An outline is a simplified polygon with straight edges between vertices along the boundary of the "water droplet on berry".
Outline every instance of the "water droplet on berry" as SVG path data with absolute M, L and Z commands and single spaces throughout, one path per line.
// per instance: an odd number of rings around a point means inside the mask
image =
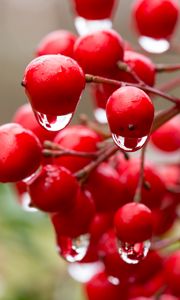
M 96 274 L 103 271 L 104 270 L 104 266 L 102 262 L 94 262 L 92 263 L 75 263 L 69 264 L 68 269 L 68 271 L 71 277 L 75 280 L 82 283 L 86 283 L 87 282 Z
M 159 54 L 166 52 L 169 49 L 170 45 L 169 41 L 165 39 L 154 39 L 149 37 L 143 36 L 142 35 L 139 39 L 139 43 L 144 50 L 150 53 L 154 53 Z
M 115 134 L 112 134 L 112 137 L 116 145 L 121 149 L 127 152 L 134 152 L 138 150 L 144 145 L 147 140 L 148 136 L 146 136 L 139 138 L 131 138 L 127 137 L 119 136 Z
M 88 20 L 84 18 L 80 17 L 76 17 L 74 22 L 75 24 L 76 29 L 80 36 L 85 35 L 94 32 L 98 30 L 111 29 L 112 27 L 112 21 L 110 19 L 96 20 Z
M 89 244 L 89 238 L 90 240 L 89 234 L 85 234 L 73 239 L 65 236 L 59 237 L 58 238 L 58 251 L 59 253 L 66 261 L 71 263 L 80 261 L 85 257 Z
M 24 192 L 20 197 L 20 200 L 21 206 L 24 211 L 31 212 L 36 212 L 39 210 L 34 207 L 31 207 L 30 202 L 31 204 L 31 199 L 29 194 L 28 192 Z
M 105 124 L 107 123 L 106 110 L 102 108 L 96 108 L 94 111 L 94 115 L 97 121 L 101 124 Z
M 55 116 L 44 114 L 34 110 L 35 115 L 37 120 L 42 127 L 49 131 L 58 131 L 66 127 L 69 123 L 70 122 L 73 115 L 73 113 L 70 113 L 66 115 L 56 116 Z
M 122 260 L 129 264 L 136 264 L 138 263 L 147 256 L 149 250 L 151 245 L 151 243 L 148 239 L 148 241 L 140 242 L 142 243 L 131 244 L 124 242 L 118 241 L 118 250 Z

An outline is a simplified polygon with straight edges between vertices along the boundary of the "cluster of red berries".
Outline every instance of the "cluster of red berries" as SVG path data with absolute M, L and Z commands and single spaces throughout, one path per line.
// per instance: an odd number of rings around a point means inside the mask
M 0 182 L 14 182 L 19 193 L 21 203 L 29 196 L 29 208 L 36 208 L 48 214 L 55 232 L 59 254 L 70 263 L 77 262 L 81 265 L 101 262 L 101 271 L 97 268 L 93 277 L 84 285 L 89 300 L 123 300 L 134 299 L 138 300 L 153 299 L 158 294 L 160 300 L 177 300 L 180 296 L 180 252 L 176 251 L 166 257 L 155 248 L 160 236 L 170 230 L 178 218 L 179 190 L 179 165 L 152 166 L 148 161 L 144 164 L 135 158 L 128 159 L 126 152 L 134 152 L 146 145 L 149 140 L 161 150 L 168 153 L 180 151 L 180 130 L 178 117 L 169 119 L 180 111 L 178 104 L 171 113 L 155 118 L 151 92 L 156 92 L 153 88 L 156 78 L 156 65 L 146 56 L 137 52 L 113 29 L 100 29 L 79 37 L 65 30 L 60 30 L 50 33 L 41 41 L 36 50 L 36 58 L 32 60 L 26 68 L 22 84 L 31 103 L 20 107 L 14 116 L 13 123 L 0 126 Z M 133 13 L 140 34 L 158 40 L 170 38 L 176 24 L 179 8 L 176 0 L 149 1 L 142 0 L 134 2 Z M 70 122 L 83 91 L 88 82 L 92 82 L 92 94 L 95 101 L 96 109 L 104 110 L 111 134 L 105 131 L 103 127 L 94 122 L 66 127 Z M 73 5 L 76 15 L 88 22 L 102 21 L 111 19 L 116 0 L 74 0 Z M 143 167 L 140 171 L 140 163 Z

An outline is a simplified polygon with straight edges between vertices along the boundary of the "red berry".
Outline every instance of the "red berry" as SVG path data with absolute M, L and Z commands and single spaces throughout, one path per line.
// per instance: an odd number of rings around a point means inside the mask
M 85 86 L 85 78 L 82 70 L 76 62 L 72 59 L 68 57 L 61 55 L 44 55 L 33 60 L 27 67 L 25 71 L 23 82 L 27 94 L 31 103 L 33 109 L 41 113 L 54 116 L 61 115 L 65 115 L 74 112 L 75 109 L 80 96 Z
M 42 168 L 41 174 L 40 172 L 39 176 L 29 185 L 29 192 L 31 197 L 31 201 L 32 205 L 38 208 L 43 211 L 48 212 L 59 212 L 57 211 L 65 212 L 71 210 L 73 207 L 75 202 L 75 198 L 78 191 L 79 187 L 78 183 L 75 178 L 70 171 L 62 167 L 54 165 L 47 165 Z
M 112 133 L 115 137 L 114 139 L 117 144 L 121 147 L 127 151 L 134 151 L 142 147 L 144 143 L 140 144 L 138 139 L 144 138 L 149 135 L 153 120 L 154 116 L 154 107 L 151 100 L 145 92 L 138 88 L 132 87 L 121 87 L 112 94 L 108 100 L 106 107 L 106 112 L 109 125 Z
M 172 295 L 168 294 L 164 294 L 160 296 L 159 300 L 177 300 L 180 299 Z
M 97 151 L 97 143 L 101 141 L 100 137 L 96 132 L 89 128 L 85 126 L 79 125 L 74 125 L 69 127 L 68 127 L 61 131 L 57 134 L 54 140 L 54 142 L 60 145 L 63 149 L 68 150 L 73 150 L 79 152 L 84 152 L 86 153 L 91 152 L 93 153 Z M 86 165 L 91 162 L 92 158 L 89 158 L 74 156 L 63 155 L 63 156 L 54 159 L 54 162 L 67 168 L 73 172 L 75 172 L 82 168 Z
M 107 101 L 111 94 L 118 88 L 112 85 L 102 84 L 92 85 L 92 95 L 95 102 L 95 106 L 99 108 L 105 109 L 106 107 Z
M 156 76 L 155 70 L 155 66 L 151 60 L 146 56 L 142 54 L 132 51 L 125 51 L 124 56 L 124 62 L 129 65 L 129 66 L 137 75 L 140 79 L 148 85 L 153 86 L 155 82 L 155 74 Z M 133 77 L 132 75 L 126 72 L 119 71 L 116 76 L 118 80 L 128 82 L 134 83 L 137 82 Z
M 103 273 L 99 273 L 93 277 L 90 281 L 86 283 L 85 288 L 88 300 L 118 300 L 120 299 L 127 300 L 127 287 L 123 284 L 121 283 L 116 285 L 110 282 L 105 272 L 101 272 Z
M 114 220 L 114 223 L 117 235 L 120 240 L 120 241 L 130 243 L 138 243 L 142 242 L 151 238 L 152 234 L 152 214 L 150 209 L 144 205 L 143 204 L 135 203 L 128 203 L 123 206 L 116 212 Z
M 39 56 L 51 54 L 61 54 L 66 56 L 73 57 L 73 50 L 74 44 L 76 40 L 76 36 L 70 32 L 65 30 L 57 30 L 52 32 L 51 32 L 44 37 L 40 42 L 36 49 L 36 56 Z
M 111 17 L 112 13 L 116 0 L 85 0 L 87 1 L 81 0 L 72 0 L 74 5 L 74 9 L 76 14 L 86 19 L 92 20 L 96 20 L 107 19 Z
M 13 122 L 16 123 L 20 124 L 23 128 L 31 130 L 39 139 L 41 142 L 42 143 L 46 140 L 51 140 L 54 138 L 55 134 L 54 132 L 50 132 L 41 127 L 37 121 L 35 117 L 31 107 L 30 104 L 25 104 L 21 106 L 20 106 L 15 113 L 13 118 Z
M 62 213 L 60 212 L 52 215 L 51 219 L 57 236 L 65 236 L 73 238 L 75 238 L 83 234 L 85 234 L 89 232 L 89 227 L 91 223 L 95 213 L 95 209 L 94 202 L 91 195 L 88 191 L 81 191 L 80 188 L 76 196 L 75 203 L 74 207 L 68 212 L 66 213 Z
M 157 39 L 164 39 L 162 38 L 168 39 L 170 38 L 175 28 L 178 19 L 179 11 L 179 5 L 177 0 L 135 0 L 132 10 L 135 23 L 136 27 L 138 31 L 142 36 L 146 36 L 151 37 Z
M 91 192 L 95 202 L 96 208 L 98 212 L 104 212 L 115 211 L 125 203 L 126 203 L 125 196 L 125 191 L 124 184 L 120 182 L 119 176 L 116 170 L 115 170 L 107 163 L 101 163 L 96 169 L 96 170 L 91 173 L 88 179 L 86 184 L 87 188 Z
M 168 286 L 171 292 L 176 296 L 180 297 L 180 259 L 180 250 L 177 250 L 169 256 L 165 263 L 165 277 L 166 283 Z
M 176 117 L 167 122 L 157 130 L 151 135 L 151 140 L 154 145 L 161 150 L 167 152 L 172 152 L 180 150 L 180 128 L 179 123 L 180 125 L 180 121 L 179 117 Z
M 14 123 L 10 123 L 0 126 L 0 149 L 1 147 L 0 156 L 0 182 L 15 182 L 20 181 L 32 175 L 39 168 L 41 161 L 41 146 L 39 141 L 37 137 L 30 131 L 25 129 L 21 126 Z
M 102 75 L 112 73 L 116 67 L 117 62 L 123 60 L 124 52 L 124 48 L 123 41 L 121 37 L 118 33 L 113 30 L 101 30 L 78 38 L 75 44 L 74 49 L 74 56 L 86 74 L 87 73 L 98 75 L 98 74 Z

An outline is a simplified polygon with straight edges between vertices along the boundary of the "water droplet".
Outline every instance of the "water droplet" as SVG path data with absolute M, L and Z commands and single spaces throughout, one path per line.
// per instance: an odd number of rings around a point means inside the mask
M 131 244 L 124 242 L 118 241 L 118 250 L 122 260 L 129 264 L 136 264 L 138 263 L 147 256 L 149 250 L 151 245 L 151 243 L 148 239 L 148 241 L 140 242 L 142 243 Z
M 76 17 L 75 20 L 75 26 L 77 31 L 81 36 L 84 35 L 97 31 L 97 30 L 110 29 L 112 28 L 112 21 L 110 19 L 96 20 L 88 20 L 84 18 L 80 17 Z
M 104 265 L 102 262 L 98 261 L 99 262 L 87 263 L 75 263 L 69 264 L 68 269 L 68 271 L 71 277 L 77 281 L 82 283 L 86 283 L 87 282 L 96 274 L 100 272 L 104 271 Z
M 120 284 L 120 280 L 118 278 L 111 276 L 110 277 L 109 275 L 108 280 L 111 284 L 116 285 L 116 286 Z
M 94 115 L 97 121 L 101 124 L 106 124 L 107 122 L 106 110 L 102 108 L 96 108 L 94 111 Z
M 70 113 L 66 115 L 57 116 L 47 115 L 34 110 L 35 115 L 37 120 L 41 126 L 45 129 L 49 131 L 58 131 L 66 127 L 69 123 L 70 122 L 73 115 L 73 113 Z
M 148 137 L 148 136 L 143 137 L 139 138 L 131 138 L 115 135 L 117 134 L 112 134 L 112 137 L 116 145 L 121 149 L 127 152 L 134 152 L 140 149 L 145 143 Z
M 24 211 L 31 212 L 36 212 L 39 210 L 34 207 L 31 207 L 30 202 L 31 204 L 31 199 L 29 194 L 28 192 L 24 192 L 24 193 L 20 195 L 20 199 L 21 207 L 22 207 Z
M 139 43 L 144 50 L 150 53 L 154 53 L 159 54 L 166 52 L 169 49 L 170 45 L 169 41 L 165 39 L 154 39 L 149 37 L 143 36 L 142 35 L 139 39 Z
M 68 262 L 74 263 L 75 262 L 81 261 L 85 256 L 86 255 L 89 244 L 90 237 L 89 234 L 85 234 L 73 239 L 65 236 L 58 237 L 58 251 L 61 256 Z

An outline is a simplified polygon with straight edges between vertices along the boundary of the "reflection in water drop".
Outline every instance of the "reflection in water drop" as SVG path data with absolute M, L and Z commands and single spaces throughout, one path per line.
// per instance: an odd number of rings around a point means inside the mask
M 72 262 L 70 263 L 81 261 L 85 256 L 86 255 L 89 244 L 89 238 L 90 240 L 89 234 L 85 234 L 73 239 L 65 236 L 58 236 L 58 251 L 61 256 L 68 262 Z
M 114 285 L 119 285 L 120 284 L 120 280 L 118 278 L 111 276 L 109 276 L 108 279 L 109 282 Z
M 30 202 L 31 204 L 31 199 L 29 194 L 28 192 L 24 192 L 24 193 L 20 195 L 20 200 L 21 206 L 23 209 L 24 210 L 30 212 L 36 212 L 39 210 L 33 207 L 31 207 Z
M 57 116 L 47 115 L 34 110 L 35 115 L 38 122 L 43 128 L 49 131 L 58 131 L 66 127 L 69 123 L 70 122 L 73 115 L 73 113 L 70 113 L 66 115 Z
M 139 138 L 131 138 L 119 136 L 115 134 L 112 134 L 112 137 L 117 146 L 121 149 L 127 152 L 134 152 L 138 150 L 144 145 L 147 140 L 148 136 L 143 137 Z
M 112 21 L 110 19 L 96 20 L 88 20 L 84 18 L 80 17 L 76 17 L 75 20 L 75 26 L 77 31 L 81 36 L 84 35 L 94 32 L 98 30 L 111 29 L 112 27 Z
M 147 256 L 149 250 L 151 245 L 150 240 L 142 242 L 141 243 L 131 244 L 124 242 L 118 241 L 118 251 L 123 261 L 124 261 L 129 264 L 136 264 L 138 263 Z
M 106 124 L 107 122 L 106 110 L 102 108 L 96 108 L 94 111 L 94 115 L 97 121 L 101 124 Z
M 139 43 L 144 50 L 150 53 L 154 53 L 159 54 L 166 52 L 169 49 L 170 45 L 169 41 L 165 39 L 154 39 L 149 37 L 143 36 L 142 35 L 139 39 Z
M 87 282 L 96 274 L 103 271 L 104 269 L 104 265 L 103 263 L 99 261 L 100 262 L 86 263 L 75 263 L 69 264 L 68 269 L 68 271 L 71 277 L 77 281 L 82 283 L 86 283 Z

